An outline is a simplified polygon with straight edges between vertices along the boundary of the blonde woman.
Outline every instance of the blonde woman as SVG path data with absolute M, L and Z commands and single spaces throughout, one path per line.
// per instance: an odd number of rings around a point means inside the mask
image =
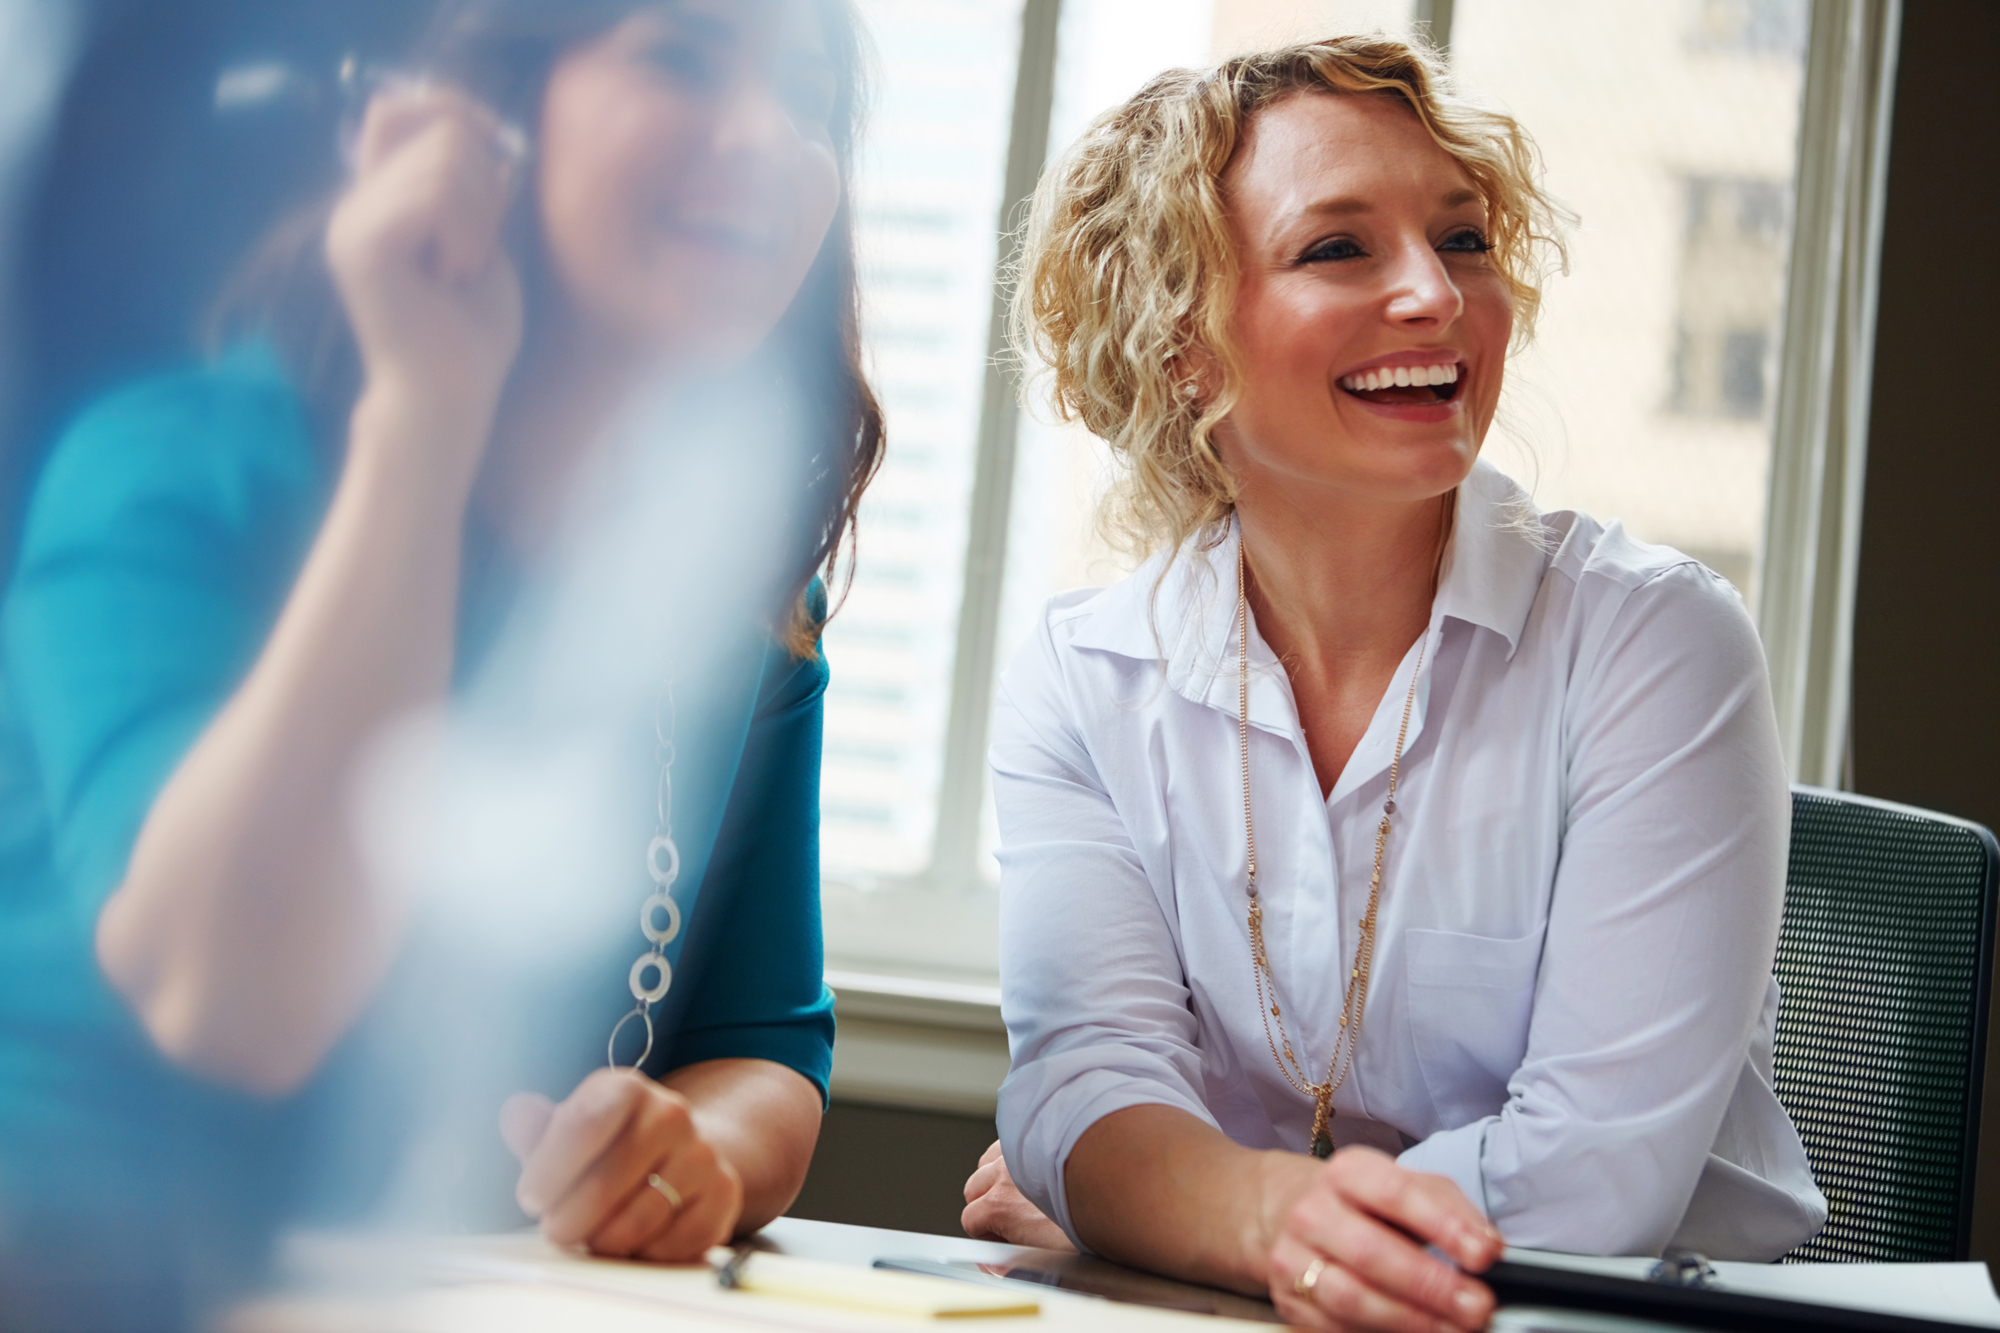
M 1108 440 L 1123 462 L 1122 517 L 1156 554 L 1122 585 L 1058 598 L 1002 685 L 992 755 L 1002 840 L 1004 1006 L 1014 1057 L 998 1111 L 1004 1146 L 967 1185 L 974 1233 L 1075 1243 L 1123 1262 L 1274 1297 L 1285 1316 L 1308 1327 L 1479 1328 L 1492 1308 L 1476 1273 L 1507 1243 L 1574 1251 L 1774 1259 L 1816 1232 L 1826 1208 L 1769 1077 L 1789 804 L 1763 659 L 1734 590 L 1694 561 L 1576 512 L 1538 513 L 1520 488 L 1480 459 L 1509 355 L 1530 333 L 1558 212 L 1536 186 L 1531 145 L 1515 122 L 1452 99 L 1425 54 L 1389 40 L 1339 39 L 1166 74 L 1098 122 L 1048 176 L 1039 195 L 1017 310 L 1025 343 L 1051 367 L 1057 407 Z

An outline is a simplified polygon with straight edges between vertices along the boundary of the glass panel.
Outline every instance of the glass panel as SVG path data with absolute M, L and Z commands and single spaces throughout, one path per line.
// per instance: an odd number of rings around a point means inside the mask
M 1803 67 L 1806 0 L 1685 0 L 1653 5 L 1607 5 L 1591 0 L 1457 0 L 1451 55 L 1462 86 L 1519 116 L 1546 154 L 1548 188 L 1582 217 L 1573 239 L 1571 276 L 1551 279 L 1538 341 L 1513 363 L 1491 458 L 1535 491 L 1544 508 L 1576 507 L 1696 556 L 1754 598 L 1754 570 L 1761 546 Z
M 874 382 L 889 418 L 887 460 L 861 511 L 861 557 L 851 595 L 826 635 L 832 678 L 826 709 L 822 850 L 826 876 L 851 882 L 920 873 L 930 861 L 963 572 L 970 485 L 984 377 L 996 237 L 1020 28 L 1021 0 L 863 0 L 860 6 L 877 48 L 875 103 L 856 189 L 866 336 Z

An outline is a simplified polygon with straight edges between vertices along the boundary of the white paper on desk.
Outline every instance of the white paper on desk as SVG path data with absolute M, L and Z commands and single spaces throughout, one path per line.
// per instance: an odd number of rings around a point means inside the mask
M 2000 1302 L 1985 1263 L 1871 1263 L 1763 1264 L 1714 1260 L 1719 1290 L 1918 1317 L 2000 1329 Z M 1656 1261 L 1648 1258 L 1586 1256 L 1509 1248 L 1503 1257 L 1510 1262 L 1625 1278 L 1643 1279 Z

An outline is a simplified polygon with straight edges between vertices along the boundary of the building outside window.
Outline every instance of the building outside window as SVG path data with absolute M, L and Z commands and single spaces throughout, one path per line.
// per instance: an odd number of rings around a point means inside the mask
M 1770 379 L 1775 369 L 1774 338 L 1781 316 L 1789 215 L 1788 181 L 1690 176 L 1684 183 L 1687 206 L 1678 295 L 1679 309 L 1669 401 L 1674 411 L 1693 416 L 1722 416 L 1761 421 L 1769 401 Z

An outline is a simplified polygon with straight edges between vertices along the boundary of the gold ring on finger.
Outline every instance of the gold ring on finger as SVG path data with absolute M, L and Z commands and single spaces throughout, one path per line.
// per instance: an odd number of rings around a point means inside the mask
M 664 1198 L 677 1213 L 683 1207 L 683 1197 L 673 1186 L 658 1174 L 649 1174 L 647 1184 Z
M 1295 1294 L 1309 1300 L 1313 1299 L 1316 1285 L 1327 1266 L 1325 1259 L 1314 1257 L 1295 1281 L 1293 1287 Z

